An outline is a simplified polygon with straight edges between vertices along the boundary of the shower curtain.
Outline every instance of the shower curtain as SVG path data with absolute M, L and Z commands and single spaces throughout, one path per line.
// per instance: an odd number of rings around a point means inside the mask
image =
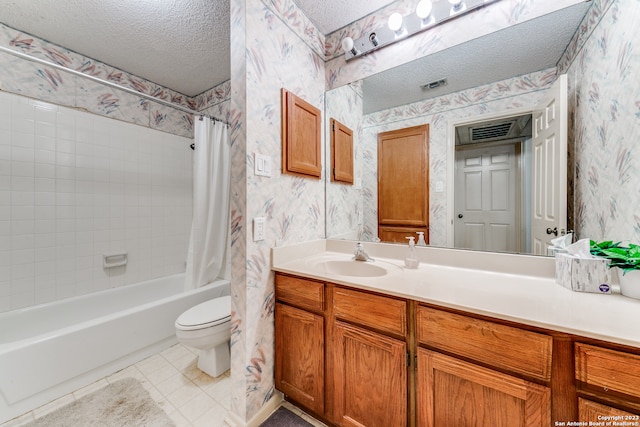
M 185 289 L 194 289 L 207 284 L 219 277 L 228 277 L 229 273 L 228 263 L 230 239 L 229 212 L 230 204 L 230 145 L 227 125 L 207 118 L 195 121 L 193 176 L 193 219 L 186 268 Z

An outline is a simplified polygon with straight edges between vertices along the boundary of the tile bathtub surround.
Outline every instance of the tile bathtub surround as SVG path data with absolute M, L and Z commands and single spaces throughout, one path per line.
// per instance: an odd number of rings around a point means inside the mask
M 191 223 L 192 203 L 192 152 L 189 148 L 190 139 L 0 91 L 0 312 L 150 279 L 183 271 Z M 102 266 L 102 254 L 121 251 L 128 252 L 129 264 L 105 271 Z
M 175 423 L 177 427 L 215 427 L 224 426 L 224 418 L 228 412 L 230 400 L 229 394 L 230 386 L 229 371 L 215 379 L 197 369 L 197 354 L 193 349 L 177 344 L 165 350 L 85 387 L 1 425 L 0 427 L 17 427 L 49 413 L 87 394 L 118 380 L 129 377 L 139 380 L 155 401 Z

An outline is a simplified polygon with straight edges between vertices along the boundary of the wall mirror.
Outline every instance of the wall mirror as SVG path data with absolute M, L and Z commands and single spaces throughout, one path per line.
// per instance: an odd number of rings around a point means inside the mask
M 378 222 L 378 135 L 383 132 L 427 124 L 429 128 L 429 170 L 425 177 L 416 172 L 416 178 L 428 181 L 428 208 L 429 245 L 522 253 L 542 253 L 534 251 L 531 220 L 531 165 L 532 149 L 531 124 L 536 120 L 530 116 L 556 79 L 556 65 L 592 3 L 584 2 L 453 47 L 350 84 L 327 91 L 325 98 L 326 122 L 333 118 L 347 125 L 354 133 L 355 161 L 353 186 L 326 180 L 326 238 L 355 239 L 365 241 L 379 241 Z M 464 185 L 456 184 L 456 159 L 460 165 L 462 154 L 492 149 L 494 160 L 504 159 L 505 147 L 512 157 L 517 172 L 502 180 L 502 185 L 516 187 L 520 194 L 516 202 L 509 202 L 518 219 L 510 233 L 515 242 L 509 246 L 476 245 L 469 231 L 455 230 L 457 215 L 465 215 L 455 201 Z M 557 231 L 560 236 L 572 226 L 570 220 Z M 496 201 L 505 198 L 503 188 L 498 188 Z M 474 132 L 490 133 L 474 141 Z M 471 189 L 467 199 L 474 199 L 478 191 Z M 566 204 L 569 192 L 561 216 L 567 218 Z M 478 160 L 477 156 L 469 156 L 469 163 Z M 493 230 L 489 235 L 498 236 L 501 232 Z M 330 148 L 327 144 L 327 158 L 330 158 Z M 561 173 L 566 174 L 566 160 Z

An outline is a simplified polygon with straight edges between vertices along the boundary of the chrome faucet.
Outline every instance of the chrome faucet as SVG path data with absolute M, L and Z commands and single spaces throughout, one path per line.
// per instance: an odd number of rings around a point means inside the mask
M 374 261 L 374 259 L 369 256 L 365 251 L 363 246 L 361 242 L 356 243 L 356 248 L 353 259 L 357 261 Z

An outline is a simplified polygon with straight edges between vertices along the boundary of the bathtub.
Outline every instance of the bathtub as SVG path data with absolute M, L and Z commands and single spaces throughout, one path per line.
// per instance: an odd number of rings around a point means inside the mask
M 181 313 L 200 302 L 230 293 L 229 281 L 221 280 L 195 290 L 184 291 L 184 273 L 8 312 L 0 314 L 0 423 L 15 417 L 132 364 L 177 342 L 175 335 L 174 322 Z

